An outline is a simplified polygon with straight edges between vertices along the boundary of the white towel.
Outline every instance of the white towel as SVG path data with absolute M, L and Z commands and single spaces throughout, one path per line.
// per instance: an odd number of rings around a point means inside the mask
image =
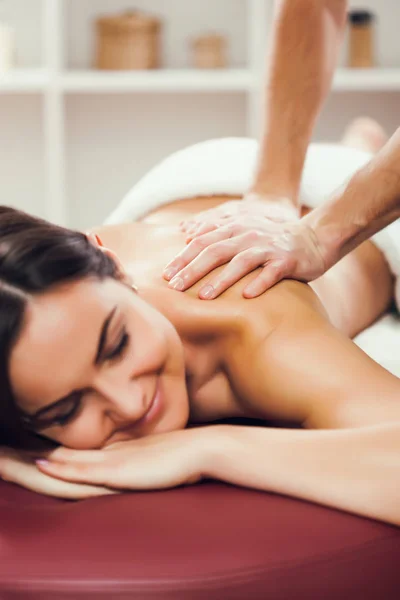
M 258 144 L 256 140 L 248 138 L 222 138 L 198 143 L 170 155 L 147 173 L 128 193 L 107 219 L 105 224 L 113 224 L 137 220 L 160 206 L 185 198 L 223 194 L 232 195 L 242 195 L 247 191 L 252 181 L 257 156 Z M 356 149 L 333 144 L 311 144 L 306 157 L 300 192 L 300 202 L 313 208 L 319 205 L 371 158 L 371 154 Z M 397 306 L 400 310 L 400 219 L 371 238 L 382 251 L 396 279 L 395 294 Z

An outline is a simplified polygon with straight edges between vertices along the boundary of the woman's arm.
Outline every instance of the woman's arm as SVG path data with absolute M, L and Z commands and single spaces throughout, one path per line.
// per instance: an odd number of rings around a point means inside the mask
M 195 483 L 204 478 L 219 479 L 236 485 L 289 495 L 369 517 L 400 525 L 400 423 L 389 425 L 330 431 L 303 431 L 222 425 L 212 425 L 199 428 L 154 435 L 140 440 L 118 444 L 105 450 L 77 451 L 61 448 L 52 453 L 47 462 L 37 465 L 45 474 L 63 480 L 84 484 L 94 484 L 116 489 L 162 489 Z
M 214 425 L 215 455 L 207 475 L 236 485 L 289 495 L 390 523 L 400 526 L 400 422 L 358 429 L 346 429 L 331 431 L 303 431 L 222 425 Z

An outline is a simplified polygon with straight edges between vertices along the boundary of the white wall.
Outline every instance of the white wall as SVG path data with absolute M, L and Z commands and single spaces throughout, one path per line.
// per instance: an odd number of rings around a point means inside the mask
M 183 94 L 178 97 L 170 94 L 151 95 L 141 94 L 136 95 L 70 96 L 67 101 L 68 182 L 72 213 L 80 215 L 79 226 L 86 227 L 102 221 L 112 209 L 117 201 L 129 190 L 133 183 L 158 161 L 170 153 L 196 141 L 233 135 L 241 136 L 246 135 L 244 117 L 245 111 L 243 94 L 219 94 Z
M 12 95 L 0 95 L 0 204 L 11 205 L 43 215 L 44 181 L 43 147 L 42 142 L 42 98 L 38 95 L 30 95 L 24 96 Z

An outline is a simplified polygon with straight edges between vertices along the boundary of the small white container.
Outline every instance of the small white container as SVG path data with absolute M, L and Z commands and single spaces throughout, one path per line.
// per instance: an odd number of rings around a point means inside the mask
M 6 24 L 0 22 L 0 73 L 4 73 L 14 68 L 15 64 L 15 32 L 13 28 Z

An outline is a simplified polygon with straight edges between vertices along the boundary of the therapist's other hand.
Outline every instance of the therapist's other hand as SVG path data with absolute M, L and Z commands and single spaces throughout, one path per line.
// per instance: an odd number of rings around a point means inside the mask
M 168 284 L 175 289 L 184 291 L 216 268 L 227 263 L 227 266 L 214 276 L 201 287 L 198 294 L 201 299 L 213 299 L 246 275 L 259 267 L 263 267 L 261 272 L 243 289 L 243 297 L 252 298 L 260 295 L 282 279 L 291 278 L 309 282 L 325 273 L 326 267 L 314 232 L 300 220 L 289 222 L 276 222 L 258 217 L 237 218 L 231 217 L 226 224 L 206 233 L 197 235 L 164 270 L 164 277 L 169 280 L 171 269 L 176 272 Z
M 253 193 L 249 193 L 241 200 L 235 200 L 226 202 L 214 208 L 203 211 L 180 223 L 181 230 L 187 234 L 186 242 L 190 242 L 195 237 L 214 230 L 230 222 L 235 218 L 252 217 L 264 218 L 269 219 L 275 222 L 283 222 L 290 221 L 299 218 L 299 211 L 295 206 L 288 198 L 284 198 L 272 196 L 263 196 Z

